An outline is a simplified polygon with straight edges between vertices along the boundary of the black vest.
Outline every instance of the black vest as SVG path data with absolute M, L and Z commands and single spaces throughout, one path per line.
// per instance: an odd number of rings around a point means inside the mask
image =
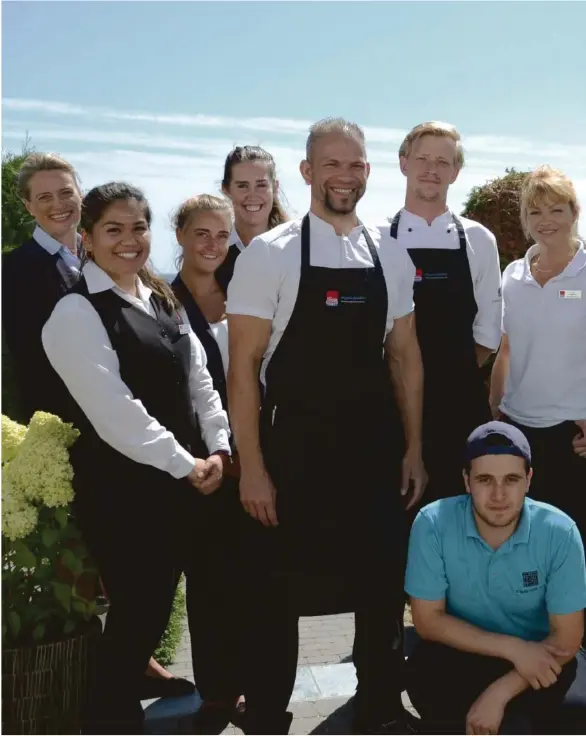
M 130 390 L 134 398 L 140 400 L 149 414 L 170 431 L 181 445 L 196 456 L 207 457 L 207 452 L 200 433 L 189 390 L 189 379 L 191 360 L 190 337 L 180 331 L 181 320 L 178 314 L 169 314 L 160 299 L 154 295 L 150 298 L 157 318 L 152 317 L 109 290 L 90 295 L 84 277 L 69 293 L 77 293 L 87 298 L 101 318 L 119 362 L 121 377 Z M 188 485 L 187 481 L 177 482 L 171 475 L 152 466 L 131 460 L 101 439 L 79 407 L 71 398 L 68 405 L 64 407 L 61 416 L 74 424 L 82 434 L 71 450 L 71 459 L 75 474 L 74 482 L 78 502 L 97 494 L 106 498 L 112 493 L 133 503 L 162 502 L 166 492 L 175 493 Z
M 214 275 L 217 283 L 226 294 L 230 282 L 233 276 L 236 261 L 241 252 L 239 248 L 236 244 L 232 244 L 229 248 L 225 259 L 216 270 Z

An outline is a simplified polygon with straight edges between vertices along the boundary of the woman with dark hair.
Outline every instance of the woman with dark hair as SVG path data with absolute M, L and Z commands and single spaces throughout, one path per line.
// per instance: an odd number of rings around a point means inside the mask
M 216 279 L 225 292 L 232 277 L 236 259 L 253 238 L 288 221 L 288 217 L 279 198 L 279 183 L 277 179 L 275 162 L 271 154 L 261 147 L 253 146 L 237 146 L 226 157 L 222 182 L 222 192 L 231 200 L 234 212 L 234 225 L 230 236 L 228 253 L 223 263 L 216 271 Z
M 170 287 L 149 270 L 151 211 L 143 193 L 130 185 L 114 182 L 92 189 L 83 200 L 81 226 L 87 258 L 79 283 L 59 301 L 41 334 L 46 355 L 68 390 L 60 415 L 80 429 L 80 437 L 70 452 L 74 470 L 75 510 L 79 526 L 95 558 L 111 603 L 101 643 L 95 684 L 92 689 L 84 733 L 131 734 L 142 733 L 141 680 L 151 654 L 168 624 L 179 569 L 189 573 L 193 560 L 190 539 L 201 534 L 203 500 L 220 486 L 230 448 L 227 416 L 207 370 L 204 350 L 188 324 Z M 166 543 L 153 545 L 155 535 Z

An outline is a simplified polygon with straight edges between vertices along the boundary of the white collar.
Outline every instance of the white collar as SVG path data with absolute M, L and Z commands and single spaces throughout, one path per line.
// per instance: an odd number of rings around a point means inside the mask
M 110 276 L 93 261 L 87 261 L 82 271 L 85 278 L 87 287 L 90 294 L 98 293 L 109 290 L 113 290 L 117 293 L 132 298 L 129 294 L 120 289 Z M 137 288 L 138 298 L 143 302 L 148 302 L 152 294 L 152 290 L 147 287 L 137 275 Z
M 230 237 L 230 245 L 235 245 L 241 253 L 244 251 L 245 247 L 234 225 Z
M 45 250 L 52 255 L 59 253 L 63 249 L 67 249 L 65 245 L 55 239 L 37 224 L 33 233 L 33 239 Z M 81 244 L 81 236 L 77 233 L 76 235 L 78 250 Z M 70 252 L 72 256 L 76 258 L 76 255 Z
M 579 239 L 579 246 L 575 255 L 565 268 L 555 279 L 562 277 L 571 277 L 576 275 L 581 271 L 586 268 L 586 243 Z M 538 244 L 533 244 L 526 252 L 523 262 L 522 278 L 525 280 L 532 278 L 531 269 L 531 261 L 537 254 L 539 250 Z
M 340 237 L 336 232 L 333 226 L 318 216 L 310 210 L 309 213 L 310 226 L 316 233 L 326 235 L 331 237 L 332 235 L 338 238 Z M 363 225 L 356 225 L 347 236 L 361 234 L 364 227 Z
M 447 225 L 452 223 L 452 212 L 448 208 L 445 212 L 438 216 L 429 225 L 426 219 L 403 208 L 400 212 L 400 221 L 402 225 L 406 225 L 413 228 L 423 228 L 444 227 Z

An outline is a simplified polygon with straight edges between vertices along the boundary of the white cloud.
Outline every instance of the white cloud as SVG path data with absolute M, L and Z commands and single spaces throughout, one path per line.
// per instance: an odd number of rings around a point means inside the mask
M 238 118 L 208 115 L 165 115 L 79 106 L 60 102 L 10 98 L 3 100 L 4 124 L 3 137 L 10 148 L 19 149 L 26 130 L 37 148 L 58 151 L 75 165 L 86 189 L 112 179 L 128 180 L 144 189 L 154 212 L 153 255 L 156 266 L 165 271 L 172 269 L 176 246 L 170 222 L 170 214 L 184 199 L 197 193 L 218 193 L 225 155 L 234 145 L 249 143 L 264 145 L 275 156 L 281 186 L 290 205 L 290 214 L 299 215 L 308 208 L 309 193 L 299 174 L 298 165 L 303 155 L 305 136 L 311 121 L 274 118 Z M 468 135 L 464 140 L 468 163 L 450 192 L 450 205 L 458 212 L 472 187 L 503 174 L 507 167 L 528 169 L 545 162 L 561 168 L 572 178 L 586 207 L 586 146 L 486 135 Z M 406 131 L 390 128 L 373 128 L 365 127 L 372 170 L 368 190 L 359 207 L 359 214 L 366 221 L 381 221 L 402 206 L 405 182 L 397 166 L 397 148 Z

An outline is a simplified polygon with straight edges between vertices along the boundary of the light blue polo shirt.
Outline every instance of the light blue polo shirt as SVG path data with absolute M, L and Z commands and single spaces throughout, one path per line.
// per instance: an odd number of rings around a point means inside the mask
M 586 570 L 583 544 L 575 522 L 560 510 L 548 504 L 526 499 L 519 524 L 513 535 L 497 550 L 493 550 L 478 533 L 469 494 L 439 500 L 423 508 L 417 516 L 411 530 L 405 588 L 410 596 L 426 600 L 446 600 L 446 612 L 488 631 L 515 636 L 527 640 L 540 641 L 549 634 L 548 614 L 568 614 L 586 608 Z

